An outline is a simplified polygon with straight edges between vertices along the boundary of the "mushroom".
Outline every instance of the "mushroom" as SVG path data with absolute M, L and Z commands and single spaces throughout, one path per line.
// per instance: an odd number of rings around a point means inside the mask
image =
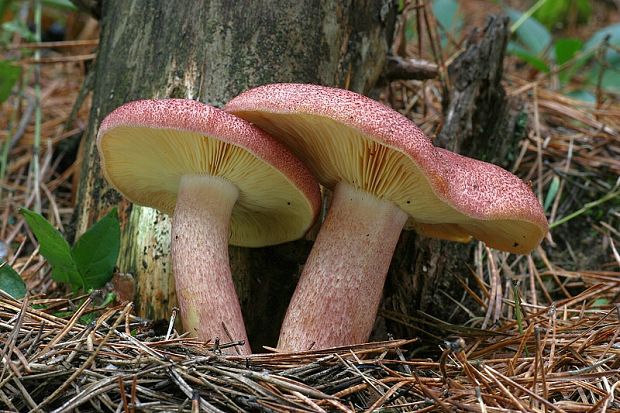
M 216 337 L 245 341 L 241 351 L 247 354 L 251 352 L 229 266 L 228 244 L 249 247 L 273 245 L 296 239 L 304 235 L 316 218 L 320 204 L 319 186 L 306 167 L 283 146 L 265 133 L 247 122 L 221 110 L 196 101 L 179 99 L 133 101 L 117 108 L 104 119 L 98 132 L 97 143 L 104 175 L 117 190 L 133 203 L 158 209 L 172 217 L 172 256 L 175 281 L 182 321 L 185 329 L 204 341 Z
M 547 222 L 539 202 L 528 186 L 516 176 L 497 166 L 465 157 L 436 147 L 412 121 L 378 102 L 350 91 L 306 84 L 270 84 L 247 91 L 230 101 L 224 109 L 255 124 L 289 147 L 309 168 L 323 185 L 334 191 L 331 205 L 305 266 L 282 326 L 278 347 L 284 350 L 302 350 L 360 343 L 368 339 L 374 322 L 388 268 L 401 231 L 406 226 L 428 236 L 464 242 L 474 237 L 491 247 L 516 253 L 527 253 L 539 244 L 547 231 Z

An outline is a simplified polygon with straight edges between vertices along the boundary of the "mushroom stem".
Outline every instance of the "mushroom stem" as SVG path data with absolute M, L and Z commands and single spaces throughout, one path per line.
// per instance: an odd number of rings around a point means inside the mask
M 251 354 L 241 311 L 229 266 L 228 245 L 230 234 L 230 222 L 232 209 L 239 195 L 237 187 L 223 178 L 198 175 L 183 175 L 181 180 L 174 212 L 172 230 L 172 253 L 176 287 L 181 316 L 185 330 L 202 340 L 220 338 L 224 343 L 233 340 L 245 340 L 245 345 L 239 350 L 244 354 Z
M 278 348 L 285 351 L 300 351 L 361 343 L 369 339 L 382 294 L 383 286 L 394 250 L 408 215 L 394 204 L 357 189 L 341 181 L 335 188 L 332 204 L 315 242 L 287 311 L 280 333 Z

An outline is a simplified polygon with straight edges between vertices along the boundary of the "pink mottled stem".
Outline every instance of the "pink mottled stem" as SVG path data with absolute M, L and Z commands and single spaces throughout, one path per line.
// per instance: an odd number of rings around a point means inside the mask
M 230 271 L 228 251 L 231 211 L 239 195 L 237 187 L 225 179 L 198 175 L 186 175 L 182 177 L 173 218 L 172 233 L 172 243 L 173 265 L 178 298 L 184 329 L 202 340 L 214 339 L 218 336 L 223 343 L 232 340 L 245 340 L 245 345 L 240 349 L 243 354 L 251 354 L 240 307 Z
M 278 348 L 285 351 L 299 351 L 360 343 L 368 340 L 380 301 L 386 276 L 395 247 L 408 215 L 391 202 L 380 200 L 374 196 L 341 182 L 336 187 L 331 207 L 319 233 L 290 304 L 281 330 Z

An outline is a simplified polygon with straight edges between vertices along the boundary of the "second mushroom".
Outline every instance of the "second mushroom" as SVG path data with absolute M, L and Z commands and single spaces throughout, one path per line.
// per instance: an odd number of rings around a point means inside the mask
M 305 84 L 271 84 L 244 92 L 226 105 L 225 110 L 252 122 L 289 147 L 309 168 L 322 184 L 334 191 L 331 205 L 306 264 L 284 320 L 278 345 L 280 349 L 297 351 L 358 343 L 368 340 L 375 319 L 391 258 L 403 227 L 408 226 L 423 234 L 448 240 L 467 241 L 474 237 L 494 248 L 517 253 L 527 253 L 540 243 L 547 230 L 547 222 L 539 202 L 528 186 L 514 175 L 494 165 L 472 159 L 435 147 L 415 124 L 397 112 L 367 97 L 345 90 Z
M 247 354 L 251 352 L 229 265 L 228 244 L 252 247 L 271 245 L 301 238 L 314 221 L 321 201 L 318 185 L 307 169 L 283 146 L 259 129 L 228 113 L 196 101 L 177 99 L 135 101 L 121 106 L 106 117 L 101 125 L 97 140 L 104 175 L 115 188 L 134 203 L 155 208 L 172 216 L 172 257 L 176 288 L 183 324 L 186 330 L 201 339 L 245 340 L 240 352 Z

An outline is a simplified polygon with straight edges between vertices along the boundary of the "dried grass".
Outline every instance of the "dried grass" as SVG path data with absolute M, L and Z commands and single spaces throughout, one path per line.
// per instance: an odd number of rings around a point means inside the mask
M 131 306 L 98 309 L 93 304 L 94 297 L 82 297 L 79 308 L 70 300 L 27 299 L 19 302 L 5 296 L 0 299 L 0 326 L 2 341 L 2 370 L 0 374 L 0 403 L 13 411 L 42 411 L 65 412 L 76 410 L 113 411 L 238 411 L 310 412 L 325 411 L 359 412 L 364 411 L 470 411 L 474 412 L 539 411 L 573 412 L 612 411 L 620 406 L 615 400 L 615 391 L 620 380 L 619 309 L 617 305 L 597 307 L 593 305 L 597 299 L 618 289 L 618 283 L 600 283 L 570 299 L 560 301 L 549 307 L 524 305 L 523 333 L 519 333 L 515 321 L 504 320 L 489 330 L 480 330 L 476 335 L 447 338 L 443 354 L 438 359 L 410 357 L 403 348 L 411 346 L 417 340 L 395 340 L 303 353 L 267 353 L 246 357 L 221 355 L 221 349 L 174 333 L 169 336 L 155 336 L 150 323 L 131 315 Z M 80 322 L 92 310 L 98 316 L 86 324 Z M 46 311 L 34 310 L 39 306 L 52 308 Z M 71 317 L 54 316 L 63 311 Z

